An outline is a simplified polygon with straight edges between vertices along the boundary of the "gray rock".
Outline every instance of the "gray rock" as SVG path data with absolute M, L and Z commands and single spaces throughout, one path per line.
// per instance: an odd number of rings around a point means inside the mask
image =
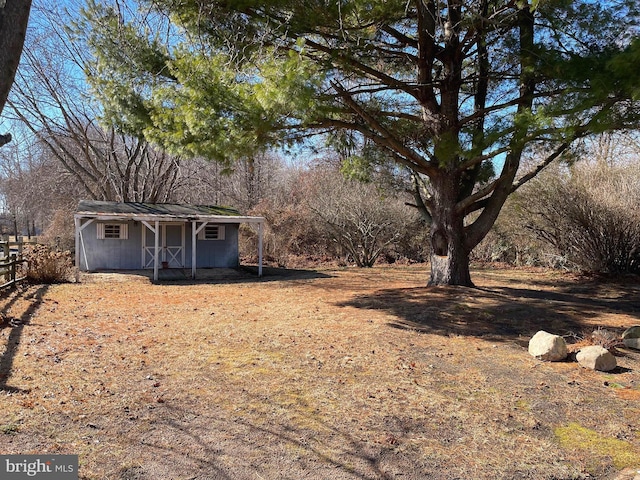
M 640 326 L 633 326 L 625 330 L 625 331 L 622 335 L 622 340 L 627 339 L 640 338 Z
M 560 336 L 543 331 L 539 331 L 533 336 L 529 342 L 529 346 L 528 350 L 531 355 L 540 360 L 549 361 L 559 361 L 564 360 L 567 356 L 567 346 L 565 340 Z
M 626 330 L 622 335 L 623 342 L 626 347 L 640 350 L 640 326 L 632 326 Z
M 616 368 L 617 362 L 613 354 L 603 347 L 594 345 L 595 346 L 588 346 L 581 349 L 576 355 L 576 359 L 581 366 L 595 370 L 602 371 L 610 371 Z
M 629 348 L 640 350 L 640 338 L 624 338 L 623 341 L 624 345 Z

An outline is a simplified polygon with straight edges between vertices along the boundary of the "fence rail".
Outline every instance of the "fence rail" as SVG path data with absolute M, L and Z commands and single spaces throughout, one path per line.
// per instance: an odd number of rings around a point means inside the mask
M 24 280 L 27 276 L 18 276 L 18 266 L 26 262 L 26 260 L 22 259 L 18 259 L 16 254 L 11 254 L 8 261 L 5 257 L 0 263 L 0 278 L 4 278 L 4 283 L 0 285 L 0 289 L 15 285 L 18 282 Z
M 24 242 L 22 238 L 18 237 L 17 241 L 0 241 L 0 282 L 4 282 L 0 286 L 0 290 L 14 285 L 18 282 L 25 279 L 27 275 L 18 275 L 21 273 L 19 267 L 27 261 L 22 258 L 23 247 L 25 243 L 36 243 L 34 242 Z

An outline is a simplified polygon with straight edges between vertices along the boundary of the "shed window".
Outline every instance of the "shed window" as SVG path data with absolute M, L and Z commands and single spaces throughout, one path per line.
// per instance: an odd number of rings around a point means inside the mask
M 118 223 L 116 224 L 103 224 L 99 223 L 97 226 L 97 239 L 128 239 L 128 225 L 123 223 L 123 224 Z
M 204 240 L 224 240 L 225 236 L 225 227 L 222 225 L 206 225 L 199 233 L 199 239 Z

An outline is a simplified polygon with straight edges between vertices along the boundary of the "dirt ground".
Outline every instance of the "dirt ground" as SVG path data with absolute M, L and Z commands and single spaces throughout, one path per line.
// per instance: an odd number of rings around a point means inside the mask
M 617 333 L 640 322 L 640 281 L 636 278 L 610 280 L 569 276 L 552 271 L 487 269 L 473 271 L 476 288 L 426 288 L 427 266 L 414 266 L 298 271 L 267 269 L 262 280 L 246 272 L 228 279 L 152 284 L 145 276 L 85 274 L 79 283 L 25 286 L 3 293 L 0 306 L 0 454 L 79 454 L 81 479 L 547 479 L 632 478 L 640 467 L 640 352 L 620 348 L 617 369 L 609 373 L 586 370 L 574 362 L 542 363 L 527 354 L 528 339 L 540 329 L 566 336 L 568 341 L 588 336 L 598 326 Z

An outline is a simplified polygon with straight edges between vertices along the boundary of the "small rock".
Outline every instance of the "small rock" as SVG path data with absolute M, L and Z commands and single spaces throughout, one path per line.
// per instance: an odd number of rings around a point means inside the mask
M 617 364 L 615 357 L 608 350 L 601 346 L 588 346 L 583 348 L 577 353 L 576 358 L 579 364 L 584 367 L 600 371 L 610 371 L 616 368 Z
M 634 326 L 627 329 L 622 335 L 623 342 L 626 347 L 640 350 L 640 326 Z
M 640 350 L 640 338 L 626 338 L 628 339 L 623 339 L 623 342 L 626 347 L 638 350 Z
M 568 355 L 566 341 L 560 336 L 551 334 L 544 331 L 539 331 L 533 336 L 529 342 L 529 346 L 528 350 L 531 355 L 540 360 L 549 361 L 560 361 L 565 359 Z
M 633 326 L 625 330 L 625 331 L 622 335 L 622 339 L 640 338 L 640 326 Z

